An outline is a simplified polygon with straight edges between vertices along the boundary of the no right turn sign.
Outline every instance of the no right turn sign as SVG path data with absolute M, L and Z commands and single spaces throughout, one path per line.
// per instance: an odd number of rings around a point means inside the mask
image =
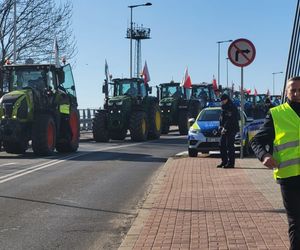
M 228 57 L 233 64 L 239 67 L 243 67 L 247 66 L 252 63 L 255 57 L 256 53 L 255 47 L 254 46 L 252 42 L 246 39 L 242 38 L 236 40 L 231 43 L 228 49 Z

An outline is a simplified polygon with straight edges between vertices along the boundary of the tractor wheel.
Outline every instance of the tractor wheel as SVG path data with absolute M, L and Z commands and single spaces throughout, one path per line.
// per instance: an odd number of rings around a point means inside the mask
M 164 122 L 162 122 L 162 123 L 161 127 L 162 125 L 161 134 L 168 134 L 169 132 L 170 127 L 168 123 Z
M 127 133 L 127 129 L 122 129 L 120 130 L 114 130 L 109 133 L 109 137 L 113 140 L 124 140 L 126 137 Z
M 158 104 L 154 104 L 151 108 L 150 106 L 148 121 L 149 121 L 149 126 L 148 139 L 158 139 L 160 138 L 161 130 L 161 113 Z
M 95 114 L 95 118 L 93 120 L 93 137 L 96 142 L 108 142 L 109 140 L 109 135 L 107 127 L 107 114 L 104 110 L 100 110 Z
M 145 141 L 147 138 L 148 130 L 147 117 L 145 113 L 146 112 L 136 111 L 138 112 L 133 112 L 130 118 L 130 123 L 129 128 L 132 141 Z
M 33 124 L 32 133 L 32 146 L 33 152 L 37 155 L 44 156 L 51 155 L 53 152 L 55 148 L 56 136 L 56 128 L 54 120 L 51 115 L 45 114 L 41 114 L 36 116 L 36 118 Z
M 22 138 L 18 141 L 3 141 L 3 145 L 4 149 L 7 153 L 18 154 L 24 154 L 28 147 L 28 141 L 24 138 Z
M 180 135 L 186 135 L 188 134 L 189 126 L 188 122 L 189 116 L 187 111 L 185 110 L 181 110 L 179 113 L 179 118 L 178 123 L 179 131 Z
M 70 136 L 62 135 L 67 137 L 60 140 L 59 139 L 56 145 L 56 149 L 57 151 L 62 153 L 71 152 L 76 152 L 79 146 L 80 128 L 80 122 L 78 110 L 72 107 L 70 112 L 69 119 L 69 123 L 67 127 L 67 134 Z

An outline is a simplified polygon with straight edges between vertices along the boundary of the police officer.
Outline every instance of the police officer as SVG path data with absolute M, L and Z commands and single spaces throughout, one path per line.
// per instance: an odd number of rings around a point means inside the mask
M 274 106 L 271 101 L 269 97 L 268 96 L 265 100 L 265 106 L 264 104 L 265 112 L 265 116 L 269 111 L 270 109 L 274 107 Z
M 300 134 L 299 130 L 300 124 L 300 78 L 299 76 L 288 79 L 285 93 L 287 98 L 287 102 L 278 106 L 271 108 L 267 115 L 263 125 L 251 141 L 252 148 L 258 159 L 268 168 L 273 169 L 273 174 L 276 182 L 280 184 L 283 203 L 286 210 L 289 227 L 290 250 L 300 249 L 300 164 L 300 146 L 299 142 L 300 138 Z
M 237 108 L 233 103 L 227 94 L 223 94 L 221 97 L 222 107 L 222 112 L 220 118 L 220 127 L 219 127 L 221 134 L 220 147 L 221 159 L 221 163 L 216 167 L 230 168 L 234 168 L 235 162 L 235 155 L 234 142 L 236 133 L 239 131 L 238 116 L 238 112 Z

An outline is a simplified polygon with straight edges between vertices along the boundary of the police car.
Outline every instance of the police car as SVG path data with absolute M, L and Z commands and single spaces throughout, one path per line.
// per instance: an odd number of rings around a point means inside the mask
M 196 119 L 189 119 L 190 123 L 193 123 L 190 128 L 188 134 L 188 152 L 190 157 L 197 157 L 198 152 L 205 153 L 209 153 L 209 151 L 214 151 L 219 150 L 220 137 L 221 135 L 219 129 L 219 119 L 222 111 L 220 107 L 209 107 L 202 110 L 199 114 Z M 244 112 L 244 118 L 245 124 L 243 132 L 243 146 L 245 155 L 250 153 L 250 149 L 249 142 L 253 136 L 257 133 L 259 128 L 263 123 L 264 119 L 257 120 L 253 120 L 253 118 L 247 117 Z M 240 149 L 240 133 L 238 132 L 235 139 L 235 147 Z

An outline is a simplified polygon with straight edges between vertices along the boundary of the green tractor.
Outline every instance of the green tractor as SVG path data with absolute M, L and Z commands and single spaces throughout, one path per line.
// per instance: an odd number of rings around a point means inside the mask
M 192 84 L 191 95 L 191 97 L 189 103 L 189 108 L 191 117 L 196 118 L 201 110 L 206 107 L 209 107 L 220 106 L 220 102 L 217 102 L 217 97 L 212 84 L 204 83 L 205 82 L 197 84 Z
M 188 89 L 181 87 L 180 83 L 176 83 L 172 81 L 169 83 L 163 83 L 158 86 L 158 91 L 157 95 L 161 98 L 160 99 L 159 105 L 162 111 L 162 134 L 168 134 L 170 126 L 173 125 L 178 126 L 180 135 L 187 135 L 189 127 L 188 120 L 190 118 L 189 103 L 188 93 Z
M 79 115 L 77 107 L 77 101 L 74 82 L 71 68 L 69 64 L 61 67 L 57 67 L 52 64 L 31 64 L 17 65 L 5 65 L 1 67 L 2 79 L 2 96 L 0 100 L 0 139 L 5 151 L 9 153 L 22 154 L 28 149 L 29 141 L 31 141 L 32 149 L 35 154 L 41 156 L 51 155 L 55 149 L 59 152 L 74 152 L 78 150 L 80 132 Z
M 129 129 L 132 141 L 144 141 L 148 139 L 159 139 L 161 132 L 161 113 L 157 98 L 147 94 L 151 92 L 151 87 L 144 83 L 144 79 L 137 78 L 121 79 L 114 79 L 110 82 L 105 81 L 102 92 L 105 94 L 105 100 L 104 109 L 98 110 L 93 121 L 93 137 L 96 142 L 106 142 L 110 139 L 115 140 L 124 140 Z

